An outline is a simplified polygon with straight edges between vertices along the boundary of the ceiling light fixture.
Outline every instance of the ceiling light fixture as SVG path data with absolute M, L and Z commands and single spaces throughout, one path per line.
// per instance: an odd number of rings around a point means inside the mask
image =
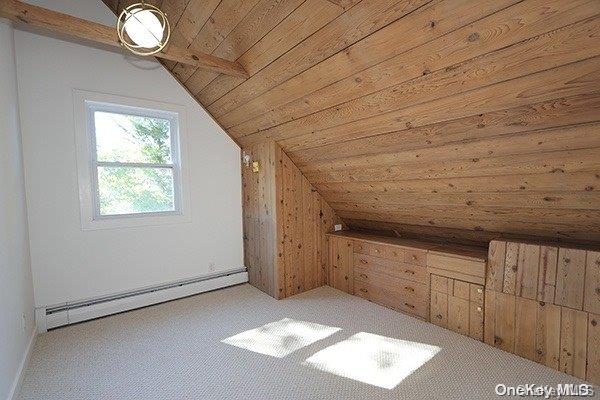
M 121 12 L 117 21 L 117 33 L 121 44 L 133 53 L 137 55 L 148 56 L 156 54 L 163 50 L 169 41 L 170 35 L 170 25 L 166 15 L 163 11 L 153 5 L 143 2 L 130 5 Z

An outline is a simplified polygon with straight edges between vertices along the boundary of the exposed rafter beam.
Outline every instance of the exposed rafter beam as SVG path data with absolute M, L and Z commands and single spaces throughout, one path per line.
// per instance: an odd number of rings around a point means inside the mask
M 115 28 L 86 20 L 62 13 L 14 0 L 0 0 L 0 16 L 11 20 L 18 24 L 22 24 L 55 32 L 66 35 L 115 47 L 123 48 L 119 41 Z M 166 49 L 154 56 L 161 58 L 224 74 L 241 77 L 249 76 L 240 64 L 204 53 L 192 52 L 187 49 L 179 48 L 169 44 Z

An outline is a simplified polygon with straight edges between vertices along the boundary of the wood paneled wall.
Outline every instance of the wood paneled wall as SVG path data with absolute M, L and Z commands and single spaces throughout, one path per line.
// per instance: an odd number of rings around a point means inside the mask
M 251 167 L 243 166 L 242 172 L 243 186 L 245 263 L 248 268 L 250 283 L 276 298 L 284 298 L 325 284 L 327 279 L 328 251 L 328 238 L 325 234 L 333 230 L 333 225 L 342 222 L 292 162 L 274 142 L 264 142 L 244 149 L 245 153 L 259 163 L 259 172 L 253 172 Z
M 600 252 L 554 246 L 517 242 L 492 241 L 489 248 L 488 267 L 485 290 L 485 342 L 489 344 L 561 371 L 598 384 L 600 380 Z
M 250 75 L 249 79 L 218 75 L 172 63 L 164 64 L 242 147 L 274 139 L 341 218 L 354 228 L 391 229 L 403 235 L 429 236 L 484 244 L 500 234 L 513 238 L 548 237 L 562 242 L 600 242 L 600 0 L 154 0 L 168 13 L 173 25 L 173 43 L 240 62 Z M 128 1 L 110 0 L 117 7 Z

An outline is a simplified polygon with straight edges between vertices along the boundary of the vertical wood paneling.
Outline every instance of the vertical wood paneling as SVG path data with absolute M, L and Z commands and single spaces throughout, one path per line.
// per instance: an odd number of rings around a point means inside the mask
M 469 336 L 474 339 L 481 341 L 483 341 L 484 327 L 484 313 L 482 305 L 471 302 L 469 304 L 470 309 L 469 324 Z
M 585 289 L 584 300 L 585 298 L 584 310 L 591 313 L 600 314 L 600 252 L 592 252 L 587 252 L 587 257 L 585 279 Z
M 522 244 L 519 249 L 518 268 L 516 282 L 516 295 L 522 297 L 530 299 L 536 299 L 537 294 L 538 274 L 538 268 L 540 256 L 540 246 L 536 245 Z
M 519 243 L 511 242 L 506 243 L 506 254 L 505 258 L 504 271 L 503 292 L 509 294 L 515 294 L 516 290 L 516 283 L 518 267 L 519 249 L 520 246 Z
M 558 257 L 556 294 L 555 303 L 561 305 L 580 310 L 583 308 L 584 280 L 586 264 L 586 251 L 566 248 L 560 248 Z
M 433 290 L 433 285 L 432 287 L 430 303 L 430 322 L 442 327 L 447 328 L 448 326 L 448 293 Z
M 558 260 L 558 248 L 550 246 L 541 246 L 540 251 L 540 259 L 538 279 L 538 300 L 550 303 L 554 303 L 555 298 L 556 280 L 556 272 Z
M 469 301 L 455 296 L 448 296 L 448 328 L 456 332 L 460 333 L 464 335 L 469 335 L 469 322 L 470 310 Z
M 534 360 L 536 347 L 536 312 L 537 310 L 536 303 L 525 298 L 517 297 L 516 301 L 515 333 L 515 354 L 530 360 Z
M 586 379 L 600 386 L 600 315 L 590 313 L 588 317 L 588 339 L 587 337 L 588 346 Z
M 501 292 L 495 291 L 490 291 L 486 290 L 484 302 L 485 302 L 484 315 L 484 342 L 492 347 L 496 345 L 495 335 L 496 317 L 496 295 Z
M 562 306 L 561 313 L 561 337 L 560 341 L 561 345 L 560 360 L 559 370 L 582 379 L 586 378 L 587 342 L 588 314 L 581 311 L 571 309 Z
M 495 346 L 505 351 L 514 352 L 515 344 L 515 312 L 516 302 L 515 297 L 509 294 L 501 293 L 496 293 L 495 298 L 495 309 L 494 314 L 495 318 L 494 325 L 494 336 L 493 341 Z
M 490 242 L 489 247 L 486 282 L 486 286 L 489 290 L 502 291 L 504 279 L 504 267 L 506 255 L 506 242 L 494 240 Z
M 536 313 L 536 329 L 535 350 L 534 361 L 540 363 L 557 370 L 559 369 L 560 345 L 561 315 L 560 307 L 538 301 Z
M 244 246 L 245 263 L 248 269 L 250 283 L 274 297 L 281 298 L 293 295 L 325 284 L 328 263 L 327 238 L 325 234 L 332 230 L 333 225 L 342 222 L 287 156 L 274 142 L 267 142 L 243 149 L 260 165 L 259 173 L 253 173 L 251 168 L 243 166 L 242 175 L 243 197 Z

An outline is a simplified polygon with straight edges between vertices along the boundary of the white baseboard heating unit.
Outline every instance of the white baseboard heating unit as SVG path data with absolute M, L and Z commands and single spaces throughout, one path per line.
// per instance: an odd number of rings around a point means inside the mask
M 40 307 L 35 309 L 37 330 L 41 333 L 53 328 L 139 308 L 217 289 L 248 282 L 248 272 L 244 268 L 201 277 L 183 280 L 161 285 L 145 288 L 123 293 L 50 307 Z

